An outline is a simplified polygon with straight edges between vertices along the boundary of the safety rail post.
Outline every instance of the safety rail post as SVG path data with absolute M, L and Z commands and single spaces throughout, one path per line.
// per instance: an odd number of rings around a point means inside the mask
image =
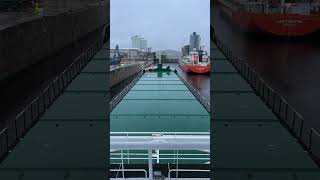
M 309 145 L 310 153 L 314 156 L 318 158 L 319 156 L 319 147 L 318 143 L 313 143 L 314 140 L 317 140 L 319 141 L 320 137 L 320 134 L 313 128 L 311 128 L 310 133 L 310 141 Z M 313 144 L 317 144 L 317 146 L 315 150 L 313 150 L 314 146 Z M 312 136 L 318 137 L 316 139 Z
M 301 121 L 302 119 L 300 126 L 300 137 L 302 140 L 302 136 L 303 130 L 304 120 L 302 118 Z
M 309 134 L 309 144 L 308 149 L 311 153 L 312 151 L 311 152 L 312 145 L 312 138 L 313 130 L 311 127 Z
M 153 178 L 153 168 L 152 155 L 152 151 L 150 148 L 148 151 L 148 167 L 149 179 L 152 180 Z
M 147 171 L 144 169 L 124 169 L 120 171 L 131 172 L 143 172 L 144 173 L 144 177 L 147 178 Z M 117 169 L 110 169 L 110 172 L 118 172 L 121 170 Z

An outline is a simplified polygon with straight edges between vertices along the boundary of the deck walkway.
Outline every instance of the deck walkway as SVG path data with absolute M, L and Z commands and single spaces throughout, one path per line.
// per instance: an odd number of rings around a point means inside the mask
M 107 58 L 101 58 L 102 52 L 98 53 L 72 82 L 63 93 L 44 114 L 35 125 L 24 137 L 17 145 L 4 161 L 0 165 L 0 179 L 9 179 L 7 180 L 22 179 L 30 180 L 39 179 L 55 180 L 60 179 L 75 179 L 79 180 L 96 179 L 105 179 L 107 175 L 106 172 L 107 167 L 106 152 L 108 142 L 106 136 L 109 123 L 107 113 L 109 98 L 109 91 L 107 91 L 107 76 L 109 72 L 107 67 Z M 105 52 L 105 49 L 100 50 Z
M 215 45 L 211 42 L 211 48 L 214 55 L 212 64 L 211 81 L 211 96 L 213 99 L 213 106 L 214 110 L 213 117 L 213 136 L 214 158 L 213 162 L 214 166 L 214 177 L 218 180 L 235 180 L 260 179 L 287 180 L 300 179 L 309 180 L 320 179 L 320 172 L 318 167 L 303 149 L 272 112 L 255 93 L 247 82 L 238 72 Z
M 122 132 L 128 132 L 130 136 L 138 133 L 147 132 L 143 135 L 161 134 L 172 135 L 176 133 L 196 134 L 203 133 L 209 136 L 210 121 L 209 114 L 190 91 L 186 86 L 174 72 L 164 73 L 145 72 L 142 76 L 111 113 L 111 133 Z M 160 150 L 160 159 L 158 163 L 163 164 L 170 163 L 174 163 L 176 156 L 173 149 L 171 150 Z M 198 163 L 202 164 L 209 161 L 209 154 L 207 153 L 199 152 L 203 155 L 197 157 L 205 158 L 205 160 L 188 159 L 179 158 L 179 163 Z M 145 153 L 144 159 L 133 159 L 138 157 L 134 155 L 130 157 L 125 156 L 125 163 L 128 163 L 127 159 L 130 159 L 130 163 L 135 164 L 143 163 L 148 164 L 147 150 Z M 114 163 L 120 163 L 120 155 L 116 156 L 110 156 L 116 159 L 117 158 L 119 159 L 117 160 L 110 161 Z M 182 154 L 188 152 L 183 150 L 179 152 Z M 195 153 L 195 151 L 188 151 L 189 154 Z M 172 155 L 161 155 L 163 153 Z M 137 153 L 137 151 L 132 151 L 132 153 Z M 172 158 L 171 160 L 164 158 Z M 140 151 L 139 153 L 144 153 Z

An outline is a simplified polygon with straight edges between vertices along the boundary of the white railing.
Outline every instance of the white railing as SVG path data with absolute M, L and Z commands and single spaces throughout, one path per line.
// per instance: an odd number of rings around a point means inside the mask
M 110 152 L 111 160 L 121 160 L 120 164 L 124 167 L 123 165 L 125 160 L 129 161 L 135 159 L 133 160 L 143 159 L 148 161 L 148 165 L 149 179 L 152 179 L 153 175 L 153 160 L 156 159 L 158 164 L 161 159 L 171 160 L 171 159 L 176 161 L 174 163 L 178 165 L 179 160 L 191 160 L 204 161 L 205 159 L 205 164 L 210 163 L 210 132 L 111 132 L 110 141 Z M 165 154 L 173 157 L 160 157 L 164 155 L 160 153 L 160 150 L 171 150 L 175 152 L 171 153 L 167 153 Z M 202 154 L 196 153 L 183 153 L 184 150 L 199 151 L 203 152 Z M 141 150 L 149 152 L 147 153 L 137 153 L 135 152 L 130 154 L 130 150 L 138 151 Z M 147 156 L 145 157 L 130 157 L 130 155 L 140 156 Z M 128 151 L 125 154 L 124 151 Z
M 210 132 L 163 132 L 157 131 L 159 132 L 110 132 L 110 135 L 113 136 L 121 136 L 126 135 L 124 136 L 139 135 L 210 135 Z
M 111 136 L 110 139 L 111 150 L 120 150 L 124 149 L 135 150 L 155 150 L 159 149 L 166 150 L 210 150 L 210 135 L 164 135 L 156 134 L 158 135 L 146 136 Z
M 190 153 L 182 152 L 178 150 L 172 150 L 172 153 L 163 153 L 162 154 L 160 150 L 153 153 L 152 154 L 152 159 L 157 161 L 155 162 L 159 163 L 163 160 L 172 160 L 174 164 L 175 163 L 179 161 L 185 161 L 196 162 L 203 161 L 207 165 L 209 161 L 210 163 L 210 151 L 205 152 L 199 150 L 199 152 L 204 152 L 202 153 Z M 146 160 L 147 162 L 148 158 L 149 160 L 148 153 L 143 153 L 133 152 L 129 150 L 122 151 L 120 150 L 121 151 L 116 151 L 110 152 L 110 157 L 111 163 L 109 164 L 119 164 L 111 161 L 122 161 L 126 163 L 126 164 L 130 164 L 131 161 L 132 165 L 136 160 Z

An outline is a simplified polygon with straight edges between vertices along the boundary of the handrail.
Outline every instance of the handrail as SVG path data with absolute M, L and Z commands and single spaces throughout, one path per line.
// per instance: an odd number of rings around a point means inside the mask
M 194 87 L 183 78 L 182 77 L 176 70 L 175 72 L 176 74 L 180 79 L 187 87 L 192 93 L 196 98 L 203 106 L 207 111 L 208 112 L 210 113 L 210 101 L 208 101 L 202 96 L 200 94 Z
M 247 80 L 251 87 L 255 92 L 265 103 L 280 120 L 290 132 L 294 137 L 298 139 L 301 144 L 308 152 L 314 156 L 319 159 L 320 157 L 320 149 L 318 149 L 318 153 L 312 149 L 313 145 L 313 139 L 316 138 L 320 139 L 320 135 L 316 130 L 312 128 L 308 130 L 304 122 L 304 118 L 293 106 L 289 104 L 287 100 L 283 97 L 266 82 L 252 67 L 245 61 L 234 55 L 232 51 L 222 43 L 222 41 L 216 37 L 214 33 L 214 29 L 211 24 L 211 29 L 213 32 L 211 35 L 211 39 L 226 57 L 229 62 L 235 67 L 243 78 Z
M 147 171 L 144 169 L 110 169 L 110 172 L 119 172 L 123 171 L 128 172 L 144 172 L 145 176 L 146 179 L 147 177 Z
M 142 76 L 145 73 L 143 72 L 138 72 L 139 74 L 136 78 L 131 81 L 130 84 L 123 89 L 110 103 L 110 111 L 112 111 L 123 98 L 131 89 L 138 81 Z
M 146 153 L 114 153 L 112 152 L 113 155 L 122 155 L 120 154 L 125 155 L 129 155 L 127 154 L 131 155 L 135 155 L 139 156 L 142 155 L 140 156 L 149 155 Z M 197 156 L 201 156 L 206 155 L 204 156 L 210 155 L 209 153 L 197 154 L 187 154 L 183 153 L 183 155 Z M 164 153 L 162 154 L 161 152 L 161 155 L 168 156 L 172 155 L 174 154 Z M 120 151 L 122 150 L 117 150 Z
M 101 38 L 99 38 L 95 41 L 82 53 L 61 73 L 45 88 L 40 93 L 40 94 L 31 101 L 14 119 L 9 121 L 5 128 L 4 127 L 0 133 L 1 146 L 0 149 L 0 161 L 1 161 L 27 132 L 31 128 L 35 125 L 39 118 L 52 104 L 56 100 L 72 81 L 76 77 L 103 45 L 103 42 Z
M 149 158 L 145 157 L 147 158 L 140 157 L 142 158 L 134 157 L 127 158 L 123 157 L 125 158 L 122 158 L 118 157 L 120 158 L 112 157 L 114 158 L 110 158 L 110 160 L 122 160 L 120 159 L 129 160 L 127 159 L 134 160 L 146 160 Z M 210 160 L 210 156 L 209 158 L 190 158 L 180 157 L 177 159 L 182 160 L 193 160 L 197 161 L 202 160 Z M 158 158 L 154 158 L 152 159 L 167 160 L 171 160 L 176 159 L 176 157 L 170 158 L 166 158 L 160 157 Z M 116 163 L 110 163 L 113 164 L 118 164 Z M 173 156 L 177 154 L 172 154 Z M 179 154 L 182 155 L 186 155 L 184 154 Z
M 132 134 L 162 134 L 169 135 L 173 134 L 182 135 L 208 135 L 211 133 L 209 132 L 110 132 L 110 135 L 115 134 L 123 134 L 127 135 Z
M 314 147 L 312 142 L 314 141 L 313 135 L 314 137 L 315 135 L 319 142 L 320 137 L 320 134 L 313 128 L 311 128 L 310 133 L 311 135 L 310 136 L 309 143 L 310 141 L 309 146 L 310 147 L 308 147 L 312 153 L 313 155 L 317 155 L 318 158 L 320 154 L 319 149 L 318 147 L 318 151 L 314 151 Z
M 198 169 L 170 169 L 168 173 L 168 179 L 171 180 L 171 172 L 210 172 L 210 170 Z M 202 176 L 201 178 L 203 178 Z
M 186 136 L 180 137 L 176 136 L 164 137 L 154 137 L 146 136 L 148 137 L 141 136 L 131 137 L 133 136 L 125 137 L 127 136 L 124 136 L 120 137 L 110 137 L 110 149 L 114 151 L 119 150 L 126 150 L 124 149 L 131 150 L 209 150 L 210 148 L 210 137 L 208 136 Z

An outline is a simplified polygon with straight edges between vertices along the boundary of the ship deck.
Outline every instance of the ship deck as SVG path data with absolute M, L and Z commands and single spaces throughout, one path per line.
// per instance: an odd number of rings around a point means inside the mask
M 211 50 L 214 55 L 211 68 L 211 94 L 214 110 L 212 123 L 214 134 L 213 142 L 214 146 L 213 157 L 215 179 L 235 179 L 239 180 L 244 179 L 277 179 L 281 180 L 302 179 L 307 180 L 320 179 L 320 172 L 317 166 L 298 142 L 280 122 L 279 120 L 261 99 L 255 93 L 246 81 L 213 43 L 211 43 Z
M 124 135 L 135 135 L 139 134 L 150 135 L 154 134 L 169 135 L 180 135 L 201 134 L 209 136 L 210 121 L 209 114 L 190 91 L 187 87 L 174 72 L 162 73 L 146 72 L 141 77 L 127 94 L 123 98 L 111 113 L 111 133 L 123 132 Z M 180 150 L 180 155 L 190 154 L 188 158 L 179 158 L 179 163 L 196 164 L 202 164 L 208 162 L 210 158 L 208 153 L 194 151 L 188 151 Z M 124 156 L 125 163 L 138 164 L 148 164 L 147 147 L 145 151 L 132 151 Z M 176 162 L 175 154 L 177 153 L 175 149 L 170 150 L 161 150 L 156 153 L 159 155 L 157 162 L 161 164 L 174 163 Z M 121 159 L 119 153 L 118 156 L 111 156 L 111 163 L 120 163 Z M 198 159 L 194 156 L 200 157 Z M 131 152 L 132 156 L 129 155 Z M 139 159 L 139 154 L 141 154 Z
M 105 179 L 107 175 L 106 170 L 106 149 L 108 148 L 105 136 L 109 123 L 106 113 L 106 109 L 108 108 L 109 96 L 107 89 L 107 79 L 109 73 L 106 68 L 108 57 L 100 58 L 102 53 L 98 53 L 87 65 L 58 98 L 43 115 L 39 120 L 20 141 L 4 160 L 0 163 L 0 179 L 6 180 L 17 179 L 50 179 L 54 180 L 67 178 L 80 180 L 95 179 Z M 105 51 L 105 47 L 99 51 Z

